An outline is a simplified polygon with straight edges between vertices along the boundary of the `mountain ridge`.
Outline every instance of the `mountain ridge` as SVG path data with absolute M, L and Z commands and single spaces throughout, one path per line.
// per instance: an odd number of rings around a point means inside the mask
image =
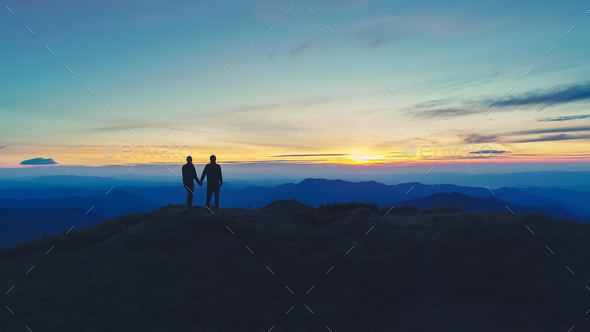
M 574 220 L 580 222 L 590 222 L 586 217 L 578 215 L 558 206 L 548 204 L 544 205 L 524 206 L 510 203 L 493 196 L 478 198 L 464 194 L 454 192 L 452 193 L 439 193 L 424 197 L 394 203 L 379 205 L 380 208 L 387 209 L 393 206 L 401 207 L 406 206 L 416 207 L 424 209 L 431 209 L 443 207 L 455 207 L 469 213 L 494 212 L 502 212 L 518 214 L 523 214 L 538 213 L 558 219 Z
M 72 196 L 60 198 L 36 199 L 18 199 L 0 198 L 0 207 L 27 210 L 34 209 L 49 210 L 53 210 L 65 208 L 93 209 L 100 214 L 111 217 L 136 212 L 147 212 L 161 207 L 162 205 L 150 201 L 144 198 L 134 194 L 119 190 L 115 190 L 107 195 L 95 196 Z

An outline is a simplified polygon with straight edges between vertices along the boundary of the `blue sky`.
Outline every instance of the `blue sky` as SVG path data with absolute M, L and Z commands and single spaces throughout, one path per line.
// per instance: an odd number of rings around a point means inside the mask
M 7 7 L 0 11 L 1 101 L 0 152 L 3 156 L 0 167 L 18 167 L 24 159 L 53 158 L 58 164 L 92 166 L 158 162 L 179 162 L 183 160 L 108 159 L 102 153 L 108 142 L 150 144 L 178 142 L 192 145 L 198 159 L 214 153 L 227 162 L 368 163 L 405 163 L 400 151 L 410 142 L 452 144 L 474 140 L 490 143 L 494 149 L 511 152 L 492 162 L 541 162 L 586 160 L 588 141 L 588 91 L 590 18 L 588 4 L 580 1 L 561 3 L 545 1 L 444 2 L 326 1 L 320 4 L 278 1 L 171 2 L 153 1 L 135 2 L 5 1 Z M 577 85 L 574 95 L 551 104 L 545 101 L 522 102 L 531 96 L 566 95 Z M 498 105 L 490 114 L 485 114 L 491 105 Z M 432 160 L 409 160 L 423 164 Z

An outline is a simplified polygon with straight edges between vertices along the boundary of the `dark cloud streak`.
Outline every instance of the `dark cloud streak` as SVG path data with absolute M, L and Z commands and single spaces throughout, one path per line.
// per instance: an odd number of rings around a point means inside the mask
M 474 142 L 477 143 L 490 143 L 499 141 L 500 136 L 496 135 L 491 135 L 487 136 L 476 134 L 471 134 L 466 138 L 464 139 L 462 143 L 466 144 Z
M 272 157 L 308 157 L 327 156 L 345 156 L 350 154 L 293 154 L 291 155 L 281 155 L 269 156 Z
M 504 134 L 510 136 L 521 135 L 541 134 L 552 133 L 575 132 L 584 131 L 590 131 L 590 126 L 584 126 L 580 127 L 571 127 L 557 128 L 537 129 L 521 131 L 518 131 Z
M 545 136 L 534 138 L 512 141 L 514 143 L 520 143 L 537 142 L 558 141 L 573 140 L 590 139 L 590 135 L 577 135 L 563 134 L 559 134 L 557 135 Z
M 468 153 L 470 154 L 502 154 L 511 153 L 510 151 L 500 150 L 480 150 L 482 151 L 470 152 Z
M 512 106 L 525 106 L 544 105 L 548 106 L 586 100 L 590 99 L 590 83 L 585 83 L 551 91 L 549 92 L 534 92 L 526 94 L 506 100 L 492 102 L 491 106 L 501 107 Z
M 535 122 L 559 122 L 573 120 L 585 119 L 589 119 L 590 115 L 569 115 L 569 116 L 549 117 L 545 117 L 539 118 L 532 120 Z
M 51 158 L 35 158 L 31 159 L 25 160 L 20 163 L 22 165 L 49 165 L 58 164 Z
M 312 49 L 313 44 L 312 41 L 308 41 L 308 42 L 302 44 L 295 48 L 290 50 L 289 53 L 289 54 L 293 56 L 309 50 Z

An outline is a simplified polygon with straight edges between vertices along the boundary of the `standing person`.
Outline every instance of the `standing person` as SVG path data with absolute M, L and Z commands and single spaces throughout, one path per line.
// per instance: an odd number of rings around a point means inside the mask
M 208 207 L 210 204 L 211 197 L 214 192 L 215 196 L 215 209 L 218 210 L 219 206 L 219 198 L 220 188 L 222 185 L 222 173 L 220 165 L 216 163 L 216 156 L 211 154 L 210 159 L 210 163 L 206 165 L 201 176 L 201 184 L 203 183 L 203 179 L 207 176 L 207 191 L 206 206 Z
M 182 168 L 183 184 L 187 192 L 187 210 L 192 210 L 192 206 L 194 193 L 194 181 L 196 181 L 201 187 L 203 182 L 199 181 L 195 167 L 192 163 L 192 158 L 193 157 L 189 156 L 186 158 L 187 162 L 184 166 L 183 164 Z

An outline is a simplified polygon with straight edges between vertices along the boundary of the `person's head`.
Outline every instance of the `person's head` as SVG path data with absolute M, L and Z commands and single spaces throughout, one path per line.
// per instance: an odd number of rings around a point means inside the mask
M 192 157 L 190 156 L 189 155 L 186 159 L 188 163 L 192 163 Z
M 211 155 L 210 158 L 211 163 L 215 163 L 216 161 L 216 156 L 215 155 Z

